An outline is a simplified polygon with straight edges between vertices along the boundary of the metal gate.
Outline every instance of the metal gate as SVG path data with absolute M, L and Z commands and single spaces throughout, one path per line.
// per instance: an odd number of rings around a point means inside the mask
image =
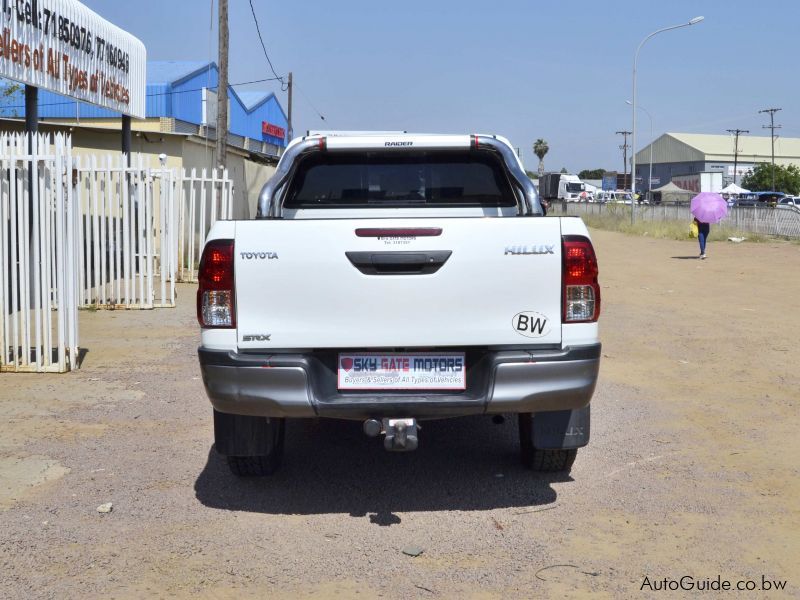
M 0 304 L 2 311 L 0 322 L 0 371 L 63 372 L 75 367 L 78 359 L 78 347 L 76 253 L 79 228 L 78 211 L 72 198 L 68 167 L 71 163 L 71 137 L 63 134 L 49 135 L 0 134 L 0 272 Z
M 145 309 L 175 306 L 175 277 L 177 262 L 177 213 L 175 199 L 176 178 L 173 169 L 150 169 L 140 155 L 132 155 L 130 165 L 126 155 L 76 157 L 75 170 L 76 198 L 81 210 L 78 282 L 80 305 L 107 308 Z

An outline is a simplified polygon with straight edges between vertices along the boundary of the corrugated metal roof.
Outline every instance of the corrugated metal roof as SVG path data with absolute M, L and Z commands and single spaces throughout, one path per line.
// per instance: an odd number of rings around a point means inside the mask
M 679 133 L 668 133 L 673 137 L 707 155 L 734 155 L 734 137 L 730 135 L 722 135 Z M 738 142 L 740 155 L 758 155 L 762 156 L 771 154 L 771 138 L 767 136 L 749 136 L 741 135 Z M 778 137 L 775 141 L 775 156 L 790 157 L 800 157 L 800 138 L 788 138 Z
M 215 63 L 207 61 L 147 61 L 147 80 L 148 84 L 172 84 L 191 76 L 198 72 L 208 69 L 210 64 L 215 69 Z
M 653 163 L 660 163 L 699 161 L 734 161 L 734 137 L 730 135 L 700 134 L 692 133 L 665 133 L 653 142 Z M 772 155 L 771 138 L 767 136 L 739 136 L 739 161 L 750 159 L 761 160 Z M 793 162 L 800 162 L 800 138 L 786 138 L 778 137 L 775 141 L 775 159 L 798 159 Z M 649 144 L 636 154 L 637 164 L 649 161 Z

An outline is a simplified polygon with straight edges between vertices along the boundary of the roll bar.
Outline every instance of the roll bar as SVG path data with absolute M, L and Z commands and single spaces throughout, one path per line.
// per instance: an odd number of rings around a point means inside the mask
M 488 147 L 501 155 L 510 173 L 519 187 L 523 195 L 524 206 L 520 206 L 519 214 L 531 216 L 544 216 L 545 212 L 542 207 L 536 189 L 531 180 L 524 171 L 513 149 L 505 143 L 492 136 L 482 135 L 472 135 L 471 140 L 472 147 L 476 149 Z
M 263 187 L 260 193 L 256 218 L 281 218 L 281 206 L 275 201 L 277 192 L 286 182 L 298 157 L 304 153 L 325 150 L 325 138 L 317 137 L 307 139 L 290 146 L 282 156 L 278 164 L 276 172 Z

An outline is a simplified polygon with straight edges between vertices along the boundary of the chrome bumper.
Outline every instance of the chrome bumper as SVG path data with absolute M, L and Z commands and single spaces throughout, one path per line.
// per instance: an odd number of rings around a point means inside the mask
M 404 393 L 387 391 L 383 393 L 339 393 L 336 387 L 335 351 L 307 354 L 274 353 L 269 355 L 219 351 L 199 348 L 198 352 L 204 384 L 212 405 L 220 412 L 243 415 L 292 418 L 323 417 L 361 420 L 368 418 L 406 416 L 424 419 L 482 414 L 559 411 L 581 408 L 589 404 L 597 381 L 601 348 L 599 344 L 567 348 L 562 350 L 515 350 L 489 351 L 467 350 L 467 390 L 459 393 Z

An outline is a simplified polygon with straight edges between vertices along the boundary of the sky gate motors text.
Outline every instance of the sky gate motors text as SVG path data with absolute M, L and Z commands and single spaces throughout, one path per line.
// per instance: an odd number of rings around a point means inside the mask
M 358 357 L 353 359 L 352 372 L 374 372 L 380 370 L 384 371 L 415 372 L 425 372 L 460 373 L 463 369 L 463 358 L 459 357 L 382 357 Z

